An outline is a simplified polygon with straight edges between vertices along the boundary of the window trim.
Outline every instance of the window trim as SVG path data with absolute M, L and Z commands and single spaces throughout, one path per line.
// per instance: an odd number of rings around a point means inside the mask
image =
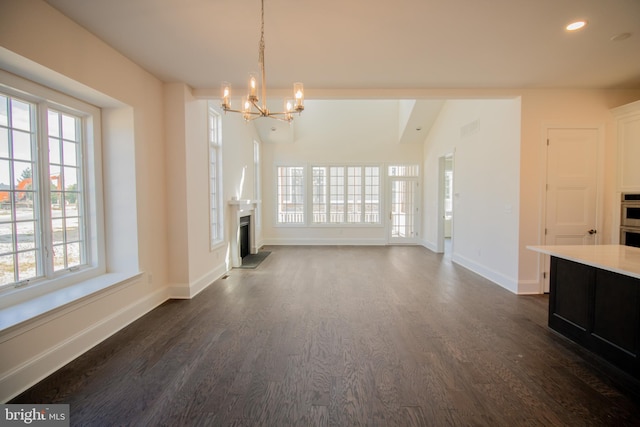
M 85 200 L 87 263 L 76 271 L 71 271 L 51 277 L 43 277 L 30 280 L 28 284 L 20 287 L 10 284 L 0 290 L 0 308 L 6 307 L 28 301 L 75 284 L 97 278 L 106 273 L 105 227 L 102 172 L 101 121 L 101 110 L 97 107 L 34 82 L 0 70 L 0 89 L 5 95 L 17 97 L 40 106 L 44 105 L 48 108 L 82 117 L 84 138 L 83 157 L 84 177 L 83 196 Z M 43 135 L 41 119 L 38 124 L 39 138 L 49 139 L 46 129 Z

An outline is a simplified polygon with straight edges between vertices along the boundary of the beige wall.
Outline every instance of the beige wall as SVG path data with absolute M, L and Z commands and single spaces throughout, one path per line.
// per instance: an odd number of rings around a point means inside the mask
M 0 0 L 0 68 L 86 101 L 102 108 L 107 272 L 132 277 L 95 294 L 0 332 L 0 401 L 4 401 L 46 376 L 170 297 L 190 297 L 205 287 L 227 270 L 228 239 L 211 251 L 209 245 L 209 210 L 207 116 L 206 101 L 194 97 L 190 88 L 183 84 L 165 84 L 40 0 Z M 240 187 L 242 167 L 248 165 L 244 194 L 253 193 L 253 140 L 256 132 L 241 121 L 223 124 L 223 169 L 229 173 L 223 177 L 225 204 Z
M 522 294 L 540 291 L 541 256 L 527 249 L 527 245 L 541 244 L 543 238 L 541 230 L 543 197 L 542 188 L 545 171 L 544 157 L 545 129 L 550 126 L 602 127 L 604 135 L 601 152 L 602 178 L 601 183 L 602 205 L 600 243 L 610 243 L 614 232 L 612 226 L 615 209 L 616 146 L 613 117 L 610 112 L 611 108 L 640 99 L 640 90 L 522 90 L 522 114 L 520 176 L 520 192 L 519 275 L 519 290 Z
M 163 91 L 161 82 L 43 2 L 34 0 L 20 1 L 2 1 L 0 19 L 0 44 L 3 48 L 0 67 L 21 74 L 45 85 L 72 93 L 77 97 L 104 108 L 103 139 L 106 161 L 122 160 L 123 176 L 132 177 L 124 191 L 133 195 L 127 206 L 116 206 L 123 201 L 114 193 L 112 185 L 120 185 L 117 166 L 104 164 L 107 227 L 115 226 L 124 228 L 107 229 L 107 240 L 113 243 L 119 232 L 137 232 L 138 268 L 143 274 L 100 293 L 4 331 L 0 335 L 0 400 L 4 400 L 40 379 L 165 300 L 167 296 L 167 227 L 165 203 L 165 159 L 163 119 Z M 107 263 L 110 273 L 125 268 L 126 261 L 118 260 L 112 245 Z M 108 216 L 112 209 L 129 209 L 130 216 L 122 215 L 119 221 Z M 126 159 L 114 159 L 114 154 L 130 152 Z

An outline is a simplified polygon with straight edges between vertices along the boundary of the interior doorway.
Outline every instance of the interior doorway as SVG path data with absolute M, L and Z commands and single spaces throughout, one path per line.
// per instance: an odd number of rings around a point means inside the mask
M 440 157 L 439 162 L 438 220 L 437 243 L 437 252 L 443 253 L 447 256 L 451 256 L 453 244 L 453 233 L 454 229 L 453 224 L 453 213 L 454 205 L 453 201 L 454 175 L 454 159 L 453 152 Z

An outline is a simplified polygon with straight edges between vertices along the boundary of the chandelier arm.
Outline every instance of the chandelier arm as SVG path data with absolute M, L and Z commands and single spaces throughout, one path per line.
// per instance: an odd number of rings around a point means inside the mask
M 226 113 L 226 112 L 241 113 L 245 115 L 254 115 L 259 117 L 264 116 L 264 114 L 260 112 L 247 111 L 237 110 L 229 108 L 226 108 L 222 110 Z
M 251 104 L 258 110 L 260 115 L 264 116 L 268 116 L 269 114 L 268 109 L 263 105 L 262 107 L 257 104 L 255 100 L 250 100 Z

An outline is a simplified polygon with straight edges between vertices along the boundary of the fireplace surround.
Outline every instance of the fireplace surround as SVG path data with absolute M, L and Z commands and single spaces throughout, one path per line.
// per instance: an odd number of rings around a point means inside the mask
M 258 252 L 255 235 L 256 226 L 255 221 L 257 204 L 260 203 L 256 200 L 243 199 L 239 200 L 230 200 L 228 203 L 230 207 L 230 257 L 231 267 L 239 267 L 242 265 L 241 242 L 242 235 L 241 230 L 242 222 L 246 221 L 246 217 L 248 217 L 248 254 L 254 254 Z

